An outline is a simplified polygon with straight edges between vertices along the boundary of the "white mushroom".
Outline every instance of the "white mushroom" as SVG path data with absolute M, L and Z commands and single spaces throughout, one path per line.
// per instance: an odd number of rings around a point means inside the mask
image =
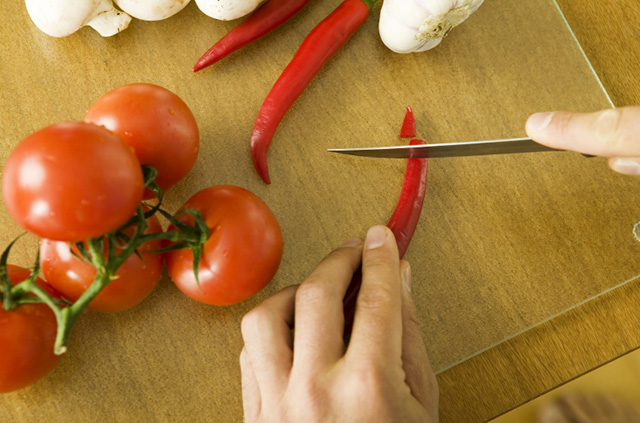
M 191 0 L 114 0 L 117 6 L 135 18 L 147 21 L 153 21 L 162 20 L 170 17 L 181 11 Z
M 131 17 L 125 13 L 116 9 L 111 0 L 25 0 L 27 10 L 32 20 L 41 31 L 53 37 L 63 37 L 73 33 L 84 26 L 90 26 L 104 37 L 115 35 L 128 27 Z
M 213 18 L 224 21 L 236 19 L 244 16 L 250 13 L 258 7 L 262 2 L 262 0 L 195 0 L 196 3 L 200 10 L 207 15 Z

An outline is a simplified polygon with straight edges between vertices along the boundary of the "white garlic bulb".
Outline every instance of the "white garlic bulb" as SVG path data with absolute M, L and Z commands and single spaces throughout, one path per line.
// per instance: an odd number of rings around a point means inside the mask
M 477 10 L 484 0 L 384 0 L 381 11 L 379 23 L 379 31 L 382 41 L 388 48 L 397 53 L 421 52 L 432 48 L 438 45 L 451 29 L 465 21 L 469 16 Z

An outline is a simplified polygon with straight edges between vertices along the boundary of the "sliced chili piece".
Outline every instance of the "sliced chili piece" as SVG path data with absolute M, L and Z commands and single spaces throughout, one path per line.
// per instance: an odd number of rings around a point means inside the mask
M 366 20 L 370 11 L 370 4 L 362 0 L 345 0 L 326 18 L 315 27 L 305 39 L 289 64 L 276 82 L 267 96 L 258 114 L 251 137 L 251 153 L 254 164 L 260 176 L 266 183 L 270 183 L 266 157 L 267 151 L 277 127 L 288 110 L 313 78 L 330 58 L 340 49 Z
M 405 117 L 401 129 L 400 134 L 400 138 L 412 138 L 416 136 L 416 123 L 412 108 L 407 105 Z
M 215 63 L 237 50 L 269 33 L 287 21 L 311 1 L 309 0 L 269 0 L 212 46 L 198 61 L 192 70 L 196 72 Z
M 404 256 L 417 226 L 423 205 L 426 189 L 428 162 L 427 158 L 412 158 L 408 161 L 400 197 L 395 209 L 387 225 L 392 231 L 396 239 L 400 258 Z M 350 336 L 358 293 L 360 288 L 362 277 L 361 269 L 358 269 L 354 275 L 344 297 L 343 304 L 345 319 L 345 339 Z M 410 145 L 425 144 L 423 140 L 411 139 Z

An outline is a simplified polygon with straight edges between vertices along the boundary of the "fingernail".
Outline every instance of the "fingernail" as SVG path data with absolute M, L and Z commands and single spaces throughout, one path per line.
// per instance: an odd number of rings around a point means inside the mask
M 365 241 L 365 247 L 368 249 L 373 249 L 378 248 L 384 244 L 387 236 L 385 228 L 382 226 L 374 226 L 369 229 Z
M 630 175 L 640 175 L 640 163 L 633 159 L 619 158 L 621 159 L 612 159 L 610 163 L 610 167 L 615 171 L 623 174 Z
M 411 293 L 411 266 L 407 263 L 403 271 L 402 278 L 403 285 L 407 291 L 407 292 Z
M 347 240 L 340 246 L 343 247 L 356 247 L 362 245 L 362 240 L 359 238 L 352 238 Z
M 526 123 L 526 131 L 529 133 L 539 133 L 545 130 L 549 125 L 553 117 L 554 113 L 552 112 L 546 112 L 542 113 L 535 113 L 529 117 Z

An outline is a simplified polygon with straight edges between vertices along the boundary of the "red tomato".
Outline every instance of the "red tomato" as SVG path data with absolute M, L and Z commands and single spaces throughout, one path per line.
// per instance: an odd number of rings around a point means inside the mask
M 227 305 L 237 303 L 250 297 L 259 291 L 273 278 L 281 261 L 283 249 L 283 241 L 279 225 L 274 215 L 265 203 L 253 193 L 235 186 L 216 186 L 198 192 L 181 207 L 198 210 L 212 233 L 204 245 L 203 254 L 199 267 L 199 288 L 193 270 L 193 253 L 189 248 L 169 252 L 166 256 L 170 277 L 181 291 L 190 297 L 201 302 L 214 305 Z M 179 219 L 192 224 L 193 218 L 187 215 L 181 215 Z
M 142 198 L 144 185 L 140 164 L 131 148 L 118 137 L 104 128 L 81 122 L 61 122 L 45 128 L 32 134 L 19 143 L 10 156 L 5 166 L 2 183 L 4 199 L 9 212 L 16 221 L 27 230 L 43 238 L 67 241 L 79 241 L 109 233 L 125 223 L 134 213 Z
M 199 149 L 199 133 L 196 121 L 188 106 L 176 95 L 167 89 L 147 83 L 137 83 L 120 87 L 99 98 L 88 111 L 84 121 L 103 126 L 120 136 L 124 141 L 133 147 L 141 164 L 154 167 L 158 172 L 155 182 L 166 191 L 172 187 L 189 173 L 196 161 Z M 144 198 L 153 198 L 153 193 L 147 189 Z
M 54 354 L 54 345 L 57 329 L 57 325 L 54 313 L 45 304 L 23 304 L 11 311 L 5 311 L 0 305 L 0 370 L 0 394 L 20 389 L 34 383 L 43 377 L 53 369 L 61 357 Z M 9 264 L 7 267 L 10 279 L 14 285 L 29 277 L 30 271 Z M 38 278 L 37 283 L 52 293 L 51 288 L 46 286 L 45 282 Z
M 110 282 L 89 305 L 89 309 L 106 312 L 119 311 L 135 306 L 147 297 L 153 290 L 162 276 L 163 255 L 152 251 L 162 248 L 162 241 L 154 240 L 143 244 L 139 249 L 142 260 L 136 254 L 132 254 L 116 272 L 117 278 Z M 71 301 L 75 301 L 89 288 L 97 273 L 96 269 L 88 263 L 79 259 L 72 254 L 68 243 L 58 241 L 42 240 L 40 252 L 42 272 L 45 278 L 62 296 Z M 163 231 L 158 219 L 155 215 L 147 219 L 148 227 L 146 233 L 158 233 Z M 132 235 L 134 227 L 124 230 L 128 235 Z M 74 252 L 78 254 L 77 247 L 73 246 Z

